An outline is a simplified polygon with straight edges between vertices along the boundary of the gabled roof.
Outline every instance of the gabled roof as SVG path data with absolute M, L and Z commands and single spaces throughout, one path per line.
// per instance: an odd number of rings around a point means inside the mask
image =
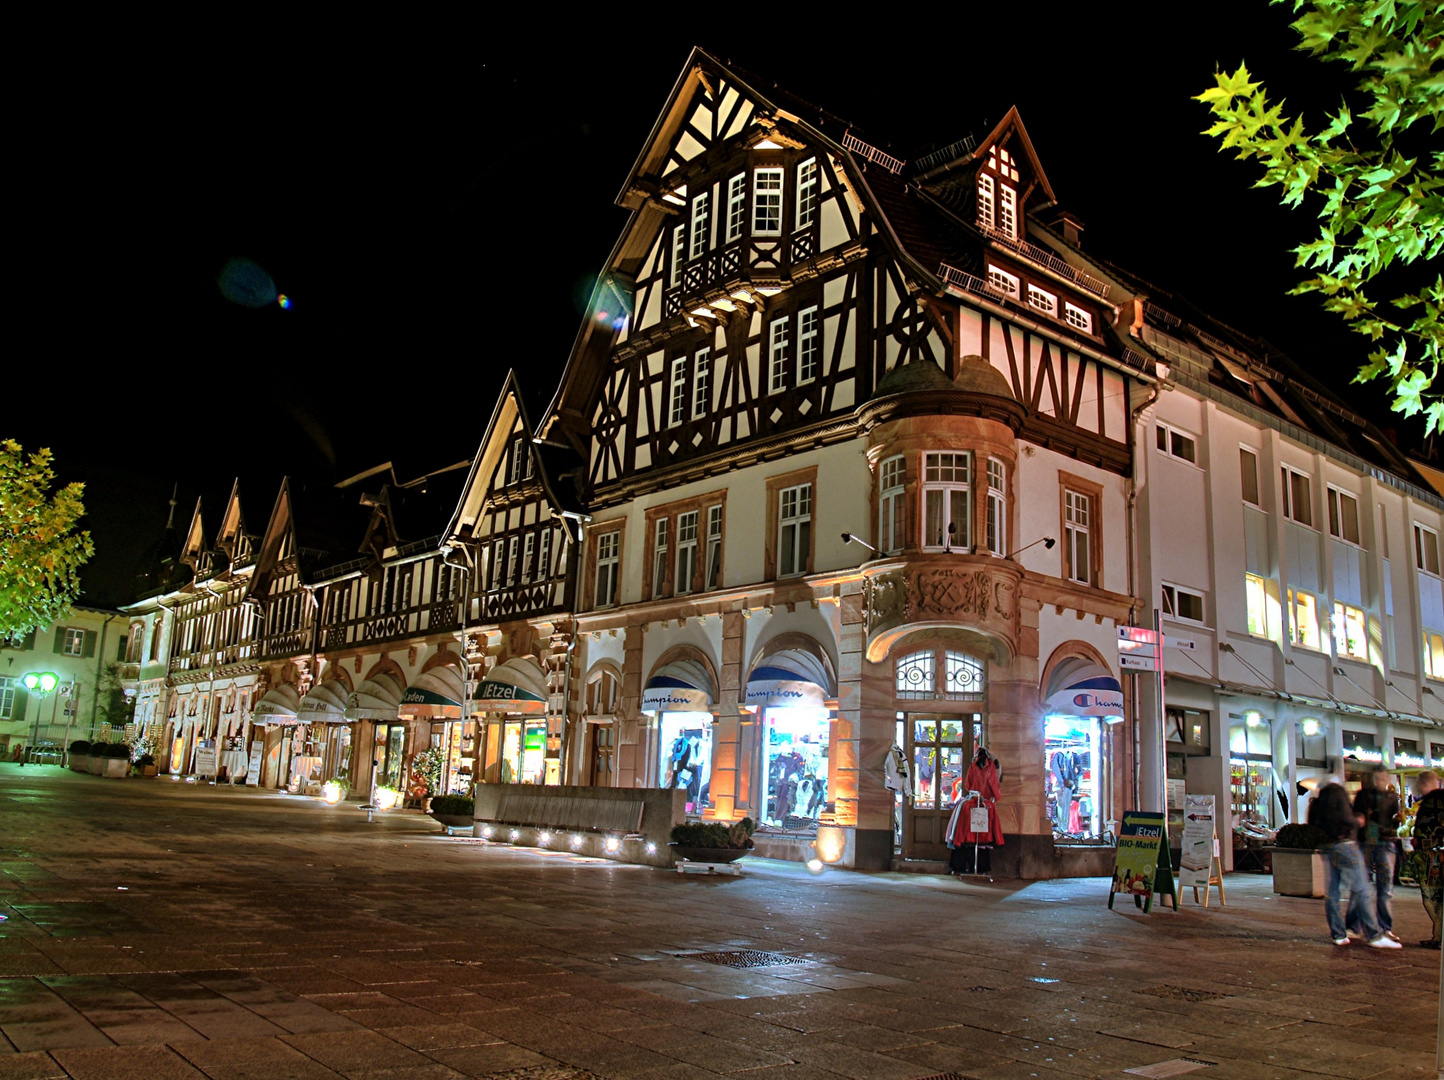
M 203 498 L 197 498 L 190 522 L 181 545 L 181 559 L 195 571 L 200 566 L 202 555 L 208 550 L 203 523 L 202 510 Z
M 333 484 L 311 482 L 291 476 L 283 478 L 270 518 L 256 554 L 256 567 L 247 590 L 247 598 L 259 598 L 268 595 L 271 581 L 281 562 L 280 553 L 285 539 L 290 538 L 291 557 L 300 581 L 305 584 L 316 584 L 327 567 L 356 558 L 370 515 L 370 508 L 362 505 L 355 491 L 338 491 Z
M 1035 208 L 1056 203 L 1056 198 L 1016 106 L 1012 106 L 987 136 L 980 141 L 969 151 L 964 151 L 952 160 L 933 167 L 915 177 L 917 183 L 930 188 L 959 169 L 970 176 L 988 156 L 993 147 L 1009 148 L 1016 158 L 1020 149 L 1034 185 L 1041 190 L 1045 200 Z M 1024 189 L 1020 196 L 1020 205 L 1028 206 L 1032 188 Z M 969 185 L 969 198 L 976 198 Z

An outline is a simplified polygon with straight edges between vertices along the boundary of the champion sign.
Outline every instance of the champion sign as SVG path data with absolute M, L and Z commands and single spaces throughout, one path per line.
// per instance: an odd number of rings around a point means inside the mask
M 1086 710 L 1096 708 L 1117 710 L 1121 712 L 1123 704 L 1121 694 L 1107 694 L 1079 693 L 1072 698 L 1074 705 Z

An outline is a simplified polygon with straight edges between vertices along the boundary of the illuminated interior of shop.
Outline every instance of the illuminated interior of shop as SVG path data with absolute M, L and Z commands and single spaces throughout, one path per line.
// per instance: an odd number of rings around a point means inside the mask
M 1103 820 L 1100 792 L 1102 729 L 1105 721 L 1098 717 L 1053 714 L 1045 718 L 1045 756 L 1048 815 L 1052 823 L 1055 839 L 1087 839 L 1101 836 Z
M 791 829 L 815 828 L 827 799 L 830 714 L 826 708 L 768 707 L 764 711 L 765 750 L 764 771 L 765 807 L 762 824 Z
M 502 724 L 501 783 L 543 784 L 546 779 L 547 722 L 544 718 L 519 720 L 507 720 Z
M 446 793 L 465 796 L 471 795 L 473 787 L 472 764 L 474 757 L 477 726 L 475 721 L 453 721 L 446 725 L 446 748 L 443 786 Z
M 405 723 L 376 724 L 375 751 L 376 786 L 399 790 L 401 784 L 405 738 Z
M 1241 718 L 1231 718 L 1229 730 L 1230 769 L 1230 793 L 1234 830 L 1246 839 L 1267 839 L 1269 833 L 1286 823 L 1287 799 L 1274 766 L 1273 721 L 1255 711 L 1249 711 Z
M 697 813 L 709 806 L 712 747 L 712 716 L 710 712 L 682 711 L 660 713 L 659 725 L 658 787 L 671 790 L 687 791 L 686 813 Z

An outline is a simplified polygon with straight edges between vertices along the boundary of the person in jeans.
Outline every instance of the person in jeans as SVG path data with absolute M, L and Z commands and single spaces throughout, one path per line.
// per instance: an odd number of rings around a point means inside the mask
M 1364 819 L 1355 813 L 1347 792 L 1336 780 L 1319 788 L 1309 806 L 1308 823 L 1321 829 L 1332 840 L 1324 847 L 1329 861 L 1325 908 L 1329 931 L 1335 946 L 1347 946 L 1349 942 L 1345 922 L 1340 913 L 1340 885 L 1349 889 L 1348 925 L 1358 927 L 1372 948 L 1399 949 L 1401 944 L 1384 935 L 1376 923 L 1374 895 L 1357 840 L 1357 832 Z
M 1418 777 L 1415 788 L 1417 800 L 1413 832 L 1413 847 L 1422 854 L 1423 868 L 1420 878 L 1421 900 L 1432 921 L 1432 936 L 1420 941 L 1421 947 L 1439 949 L 1441 941 L 1441 930 L 1444 926 L 1444 792 L 1437 774 L 1427 770 Z
M 1393 931 L 1392 905 L 1394 865 L 1397 854 L 1397 830 L 1400 819 L 1400 802 L 1398 793 L 1391 787 L 1389 774 L 1382 768 L 1377 768 L 1361 788 L 1354 801 L 1353 807 L 1355 814 L 1363 817 L 1361 841 L 1366 872 L 1372 872 L 1376 900 L 1375 909 L 1376 920 L 1381 933 L 1396 942 L 1400 940 Z

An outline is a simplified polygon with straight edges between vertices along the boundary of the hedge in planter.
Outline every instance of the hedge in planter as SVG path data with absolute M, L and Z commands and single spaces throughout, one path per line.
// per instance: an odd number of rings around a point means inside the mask
M 429 813 L 435 820 L 450 827 L 463 827 L 474 824 L 475 817 L 474 798 L 455 795 L 439 795 L 431 797 Z
M 1315 898 L 1324 896 L 1327 871 L 1327 856 L 1321 849 L 1332 842 L 1327 834 L 1315 826 L 1304 824 L 1291 824 L 1283 827 L 1276 833 L 1272 861 L 1274 891 L 1282 895 Z
M 88 772 L 88 762 L 91 752 L 91 743 L 86 740 L 73 740 L 69 746 L 69 767 L 72 771 L 83 772 Z

